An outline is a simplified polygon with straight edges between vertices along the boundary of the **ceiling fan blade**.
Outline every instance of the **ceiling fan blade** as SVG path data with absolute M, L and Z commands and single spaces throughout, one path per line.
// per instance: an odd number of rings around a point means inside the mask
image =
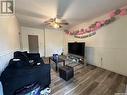
M 59 28 L 60 28 L 64 27 L 60 25 Z
M 56 20 L 53 18 L 49 19 L 48 21 L 52 22 Z
M 51 18 L 47 16 L 40 13 L 34 13 L 33 11 L 27 10 L 17 9 L 16 12 L 16 14 L 20 14 L 33 17 L 35 18 L 46 19 Z
M 66 0 L 68 1 L 64 0 L 58 0 L 57 14 L 56 17 L 58 18 L 62 18 L 70 5 L 72 4 L 74 0 Z
M 52 23 L 48 21 L 45 21 L 44 24 L 46 25 L 50 25 Z
M 69 23 L 65 22 L 66 23 L 62 22 L 64 23 L 58 23 L 60 24 L 69 25 Z

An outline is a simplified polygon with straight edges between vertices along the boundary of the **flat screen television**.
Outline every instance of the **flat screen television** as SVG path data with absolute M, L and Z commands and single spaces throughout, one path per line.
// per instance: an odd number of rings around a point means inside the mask
M 85 43 L 79 42 L 75 42 L 73 43 L 68 43 L 68 53 L 71 54 L 72 54 L 84 57 L 85 55 Z

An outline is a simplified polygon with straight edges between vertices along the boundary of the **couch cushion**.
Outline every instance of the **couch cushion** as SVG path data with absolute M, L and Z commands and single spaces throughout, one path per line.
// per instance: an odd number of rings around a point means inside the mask
M 21 52 L 22 51 L 17 51 L 15 52 L 14 53 L 14 58 L 16 59 L 20 59 L 25 61 L 29 61 L 28 55 L 27 51 Z
M 9 67 L 16 68 L 21 68 L 25 66 L 29 66 L 29 63 L 26 61 L 19 60 L 15 61 L 12 59 L 11 59 L 9 63 Z

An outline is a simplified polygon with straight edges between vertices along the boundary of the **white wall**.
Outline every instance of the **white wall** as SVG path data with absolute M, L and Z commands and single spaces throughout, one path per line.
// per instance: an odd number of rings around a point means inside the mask
M 29 46 L 28 39 L 28 35 L 38 35 L 39 47 L 39 51 L 41 56 L 44 56 L 44 42 L 43 38 L 44 40 L 43 36 L 44 34 L 43 30 L 34 28 L 22 27 L 21 28 L 21 35 L 22 41 L 22 45 L 21 45 L 23 50 L 25 51 L 29 51 Z
M 46 42 L 46 56 L 52 56 L 52 54 L 56 53 L 57 54 L 61 54 L 64 47 L 63 48 L 64 42 L 64 35 L 63 31 L 52 29 L 54 30 L 49 29 L 46 29 L 45 36 L 46 34 L 45 38 L 46 36 L 45 44 Z
M 106 26 L 98 30 L 97 29 L 97 34 L 91 37 L 82 39 L 78 38 L 73 38 L 75 37 L 66 35 L 66 53 L 67 51 L 67 42 L 72 42 L 77 41 L 86 42 L 86 56 L 88 60 L 89 64 L 95 65 L 99 67 L 106 68 L 104 69 L 110 70 L 114 72 L 116 72 L 127 76 L 127 58 L 127 43 L 126 45 L 127 39 L 127 16 L 122 17 L 116 19 L 118 20 L 114 22 L 113 23 Z M 80 29 L 83 26 L 87 26 L 100 19 L 100 20 L 106 16 L 102 16 L 95 19 L 77 26 L 73 28 L 72 29 L 72 30 L 76 29 Z M 101 59 L 102 57 L 102 61 Z
M 46 45 L 45 43 L 46 51 L 45 50 L 46 54 L 45 56 L 48 57 L 46 56 L 50 56 L 54 53 L 56 53 L 60 54 L 63 48 L 63 32 L 59 30 L 51 29 L 45 29 L 45 41 Z M 27 27 L 22 27 L 21 29 L 22 33 L 21 31 L 22 39 L 22 49 L 25 50 L 29 51 L 28 36 L 29 35 L 38 35 L 39 39 L 39 54 L 40 52 L 41 56 L 44 56 L 44 33 L 43 29 L 39 29 Z
M 0 16 L 0 73 L 2 72 L 7 65 L 9 61 L 13 56 L 13 52 L 17 50 L 19 50 L 20 47 L 19 42 L 19 36 L 20 28 L 17 20 L 15 16 Z

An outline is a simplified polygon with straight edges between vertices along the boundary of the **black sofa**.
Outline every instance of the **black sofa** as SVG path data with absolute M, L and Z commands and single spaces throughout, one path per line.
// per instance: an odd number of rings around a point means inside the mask
M 43 90 L 44 88 L 49 86 L 51 82 L 50 71 L 50 64 L 44 64 L 43 60 L 40 58 L 40 54 L 36 53 L 37 54 L 33 53 L 30 53 L 17 51 L 17 52 L 14 53 L 14 59 L 11 59 L 8 66 L 5 69 L 2 73 L 0 79 L 0 80 L 2 83 L 4 95 L 16 95 L 14 94 L 16 90 L 20 89 L 25 86 L 31 84 L 35 82 L 38 82 Z M 35 65 L 31 64 L 30 65 L 29 60 L 34 60 Z M 16 59 L 21 59 L 17 61 L 15 61 L 13 60 Z M 41 63 L 40 65 L 36 65 L 36 64 L 40 62 Z

